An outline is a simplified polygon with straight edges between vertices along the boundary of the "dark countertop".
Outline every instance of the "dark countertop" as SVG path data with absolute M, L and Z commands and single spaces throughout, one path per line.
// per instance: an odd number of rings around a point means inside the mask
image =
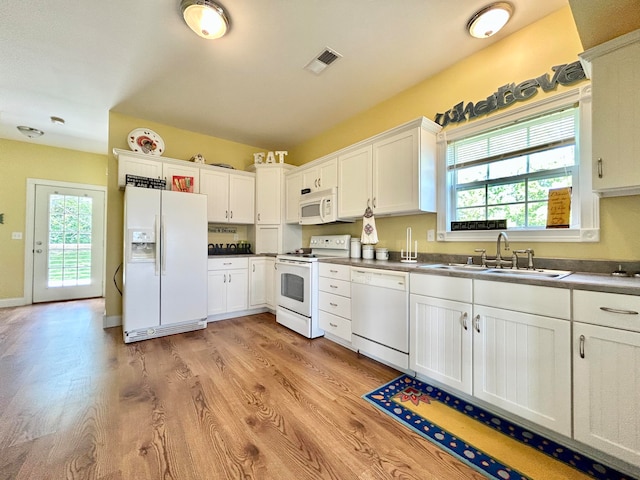
M 345 258 L 334 258 L 330 259 L 321 259 L 320 262 L 347 265 L 358 267 L 372 268 L 444 276 L 468 278 L 500 282 L 545 286 L 552 287 L 634 295 L 640 295 L 640 277 L 619 277 L 603 273 L 576 272 L 560 279 L 538 278 L 515 278 L 511 276 L 501 276 L 488 274 L 481 272 L 469 272 L 420 268 L 429 265 L 433 265 L 441 262 L 404 263 L 397 261 L 368 260 Z
M 271 257 L 275 258 L 277 254 L 273 253 L 264 253 L 260 254 L 228 254 L 212 255 L 208 255 L 208 259 L 221 258 L 242 258 L 247 257 L 252 258 L 267 257 Z

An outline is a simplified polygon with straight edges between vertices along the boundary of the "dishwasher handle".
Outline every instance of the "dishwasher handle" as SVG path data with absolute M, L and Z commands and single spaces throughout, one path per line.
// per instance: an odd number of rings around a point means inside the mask
M 374 271 L 358 270 L 352 270 L 351 282 L 355 284 L 361 284 L 375 287 L 379 287 L 402 291 L 407 291 L 408 281 L 408 275 L 406 274 L 382 273 Z

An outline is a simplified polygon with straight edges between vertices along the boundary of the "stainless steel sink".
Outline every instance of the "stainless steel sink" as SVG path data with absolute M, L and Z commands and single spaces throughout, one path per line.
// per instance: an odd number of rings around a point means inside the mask
M 482 273 L 485 275 L 492 275 L 508 277 L 509 276 L 516 278 L 526 278 L 533 279 L 537 278 L 552 279 L 561 279 L 573 273 L 568 271 L 545 269 L 536 269 L 532 270 L 520 269 L 512 269 L 508 268 L 500 269 L 492 267 L 484 267 L 480 265 L 475 265 L 451 263 L 446 264 L 440 264 L 424 265 L 417 267 L 426 269 L 462 272 L 473 272 Z
M 494 268 L 486 271 L 485 274 L 490 275 L 511 276 L 519 278 L 534 278 L 557 279 L 563 278 L 571 274 L 571 271 L 567 271 L 544 269 L 536 269 L 532 270 L 520 269 L 498 269 Z
M 485 267 L 478 265 L 447 263 L 449 264 L 442 264 L 424 265 L 417 268 L 431 269 L 440 270 L 457 271 L 472 272 L 484 272 L 489 270 L 489 267 Z

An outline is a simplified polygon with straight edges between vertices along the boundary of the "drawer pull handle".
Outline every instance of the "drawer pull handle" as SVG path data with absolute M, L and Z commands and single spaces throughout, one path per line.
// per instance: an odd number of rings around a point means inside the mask
M 334 303 L 331 303 L 330 301 L 330 305 L 334 307 L 337 307 L 338 305 Z
M 331 273 L 338 273 L 338 271 L 336 270 L 330 270 Z
M 335 285 L 330 285 L 331 288 L 337 289 L 339 287 Z
M 462 316 L 462 319 L 463 327 L 465 331 L 468 330 L 467 323 L 467 319 L 468 315 L 467 312 L 464 312 Z
M 580 338 L 579 349 L 579 354 L 581 358 L 585 358 L 585 337 L 584 335 L 580 335 L 579 340 Z
M 224 265 L 232 265 L 232 262 L 226 262 L 224 263 L 222 264 Z
M 611 313 L 629 315 L 638 315 L 639 313 L 638 311 L 619 309 L 607 307 L 600 307 L 600 310 Z
M 329 325 L 334 328 L 337 328 L 338 327 L 337 324 L 334 324 L 330 322 Z

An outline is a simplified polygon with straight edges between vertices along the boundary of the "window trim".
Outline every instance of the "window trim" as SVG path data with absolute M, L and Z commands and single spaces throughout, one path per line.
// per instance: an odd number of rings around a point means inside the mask
M 577 153 L 580 162 L 578 180 L 578 185 L 573 185 L 573 195 L 572 216 L 577 215 L 580 221 L 580 228 L 558 229 L 512 229 L 507 231 L 511 240 L 518 241 L 545 242 L 599 242 L 600 237 L 599 220 L 599 196 L 592 191 L 591 112 L 591 84 L 570 90 L 482 120 L 474 121 L 462 126 L 440 132 L 437 137 L 437 164 L 438 168 L 437 191 L 437 241 L 490 241 L 495 239 L 497 231 L 458 231 L 452 232 L 450 228 L 448 203 L 451 197 L 447 184 L 447 173 L 446 154 L 448 141 L 453 141 L 513 123 L 522 119 L 579 103 L 579 127 L 576 140 Z

